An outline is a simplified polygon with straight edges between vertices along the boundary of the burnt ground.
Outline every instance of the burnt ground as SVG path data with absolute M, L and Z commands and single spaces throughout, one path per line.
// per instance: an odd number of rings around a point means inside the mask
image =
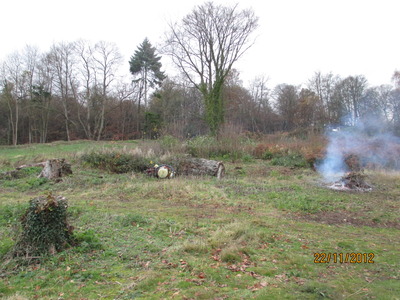
M 385 221 L 370 219 L 368 217 L 365 213 L 359 211 L 357 212 L 345 211 L 323 211 L 311 214 L 302 214 L 290 215 L 293 219 L 309 221 L 332 225 L 342 225 L 361 226 L 365 226 L 381 228 L 393 228 L 400 229 L 400 218 L 396 221 Z
M 351 208 L 346 210 L 342 209 L 326 210 L 310 213 L 294 213 L 290 214 L 289 218 L 325 224 L 334 225 L 365 226 L 380 228 L 391 228 L 400 229 L 400 216 L 395 214 L 400 210 L 400 191 L 399 176 L 398 172 L 369 172 L 367 176 L 363 174 L 360 178 L 363 184 L 360 188 L 357 181 L 355 186 L 345 187 L 339 187 L 337 190 L 341 193 L 349 193 L 349 195 L 362 195 L 362 203 L 358 204 Z M 353 174 L 358 175 L 358 173 L 350 173 L 346 175 Z M 368 183 L 363 182 L 365 178 Z M 332 188 L 330 185 L 326 188 Z M 344 176 L 345 180 L 348 177 Z

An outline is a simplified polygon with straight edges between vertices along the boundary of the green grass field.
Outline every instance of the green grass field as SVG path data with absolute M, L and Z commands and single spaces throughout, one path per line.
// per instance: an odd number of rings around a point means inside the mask
M 143 142 L 81 142 L 11 147 L 0 147 L 0 171 L 6 171 L 21 164 L 57 157 L 64 157 L 71 163 L 74 174 L 57 183 L 36 178 L 37 172 L 33 170 L 20 179 L 0 179 L 0 297 L 9 299 L 273 299 L 400 299 L 400 201 L 400 174 L 385 172 L 367 172 L 368 180 L 374 187 L 371 192 L 341 192 L 328 189 L 323 185 L 318 174 L 308 168 L 294 168 L 274 165 L 269 161 L 250 158 L 224 161 L 227 175 L 221 181 L 211 177 L 179 177 L 169 180 L 160 180 L 138 173 L 112 174 L 86 166 L 78 159 L 82 154 L 93 150 L 110 149 L 129 151 Z M 6 255 L 12 248 L 20 228 L 20 218 L 31 198 L 50 192 L 67 197 L 69 204 L 69 221 L 75 228 L 74 232 L 81 242 L 79 245 L 30 265 L 18 265 Z M 344 261 L 347 253 L 367 253 L 370 263 L 340 263 L 340 253 Z M 335 253 L 337 262 L 315 263 L 315 253 Z

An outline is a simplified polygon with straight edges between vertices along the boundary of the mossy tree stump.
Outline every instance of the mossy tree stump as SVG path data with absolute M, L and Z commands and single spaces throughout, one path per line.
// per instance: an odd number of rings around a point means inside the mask
M 66 198 L 61 196 L 54 197 L 50 194 L 46 197 L 40 197 L 30 200 L 28 209 L 21 219 L 22 227 L 22 232 L 19 239 L 14 248 L 13 255 L 15 257 L 35 258 L 50 254 L 51 255 L 62 250 L 74 243 L 72 232 L 74 228 L 67 223 L 67 210 L 68 206 Z

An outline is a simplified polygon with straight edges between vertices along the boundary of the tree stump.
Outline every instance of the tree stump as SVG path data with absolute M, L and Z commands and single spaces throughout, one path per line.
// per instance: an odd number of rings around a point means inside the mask
M 39 197 L 30 200 L 28 209 L 21 219 L 22 227 L 22 231 L 18 241 L 14 247 L 13 252 L 13 257 L 37 258 L 47 254 L 54 254 L 74 243 L 73 232 L 73 226 L 69 225 L 67 219 L 67 210 L 68 206 L 66 198 L 61 196 L 54 197 L 50 194 L 46 197 Z
M 41 178 L 41 177 L 45 177 L 51 180 L 56 180 L 60 178 L 61 177 L 72 174 L 71 165 L 65 162 L 65 159 L 50 159 L 52 160 L 47 160 L 44 167 L 42 171 L 39 175 L 38 177 Z
M 219 179 L 223 178 L 225 174 L 225 168 L 223 163 L 219 161 L 209 160 L 201 158 L 186 158 L 179 160 L 176 169 L 177 175 L 204 175 L 215 176 Z

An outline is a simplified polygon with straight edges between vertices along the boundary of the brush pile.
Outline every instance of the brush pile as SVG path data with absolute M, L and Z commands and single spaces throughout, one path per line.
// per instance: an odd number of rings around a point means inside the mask
M 360 172 L 353 171 L 347 173 L 339 180 L 329 187 L 336 190 L 349 191 L 370 191 L 372 188 L 365 180 L 367 176 L 364 173 Z
M 344 184 L 344 186 L 350 189 L 370 189 L 371 187 L 370 185 L 365 182 L 365 180 L 367 176 L 364 174 L 360 172 L 349 172 L 343 176 L 341 180 Z

